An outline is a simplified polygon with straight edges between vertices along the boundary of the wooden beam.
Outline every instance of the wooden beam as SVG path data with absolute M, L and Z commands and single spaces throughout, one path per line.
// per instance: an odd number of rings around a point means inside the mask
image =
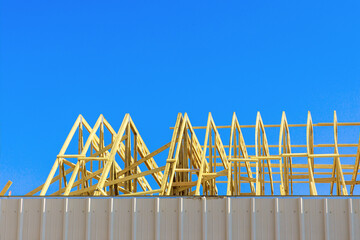
M 311 115 L 309 110 L 308 114 L 307 125 L 307 135 L 306 133 L 307 141 L 307 154 L 309 154 L 309 155 L 314 153 L 313 142 L 313 125 Z M 313 177 L 314 171 L 314 166 L 315 168 L 314 162 L 314 158 L 309 156 L 308 159 L 309 180 L 310 194 L 313 195 L 317 195 L 317 192 L 315 184 L 314 175 Z
M 63 155 L 66 151 L 69 145 L 71 140 L 74 135 L 79 124 L 82 120 L 82 115 L 79 115 L 69 133 L 58 155 Z M 40 193 L 40 196 L 44 196 L 45 195 L 54 176 L 56 172 L 59 165 L 58 157 L 55 161 L 53 166 L 49 174 L 47 179 L 44 184 Z
M 200 144 L 197 137 L 200 129 L 191 125 L 188 115 L 179 113 L 171 141 L 153 152 L 149 151 L 129 114 L 126 114 L 122 124 L 117 133 L 101 114 L 93 128 L 79 115 L 64 143 L 44 184 L 35 189 L 26 195 L 31 195 L 39 192 L 43 195 L 48 195 L 47 191 L 50 185 L 57 182 L 58 190 L 51 193 L 57 195 L 93 195 L 116 196 L 122 193 L 136 196 L 149 194 L 170 195 L 218 195 L 218 185 L 226 183 L 226 195 L 242 195 L 247 194 L 258 195 L 271 194 L 292 195 L 298 184 L 308 184 L 311 195 L 317 195 L 316 184 L 327 184 L 330 188 L 330 192 L 339 195 L 353 194 L 355 186 L 359 184 L 357 177 L 360 166 L 360 137 L 358 143 L 338 143 L 338 128 L 359 127 L 360 123 L 338 123 L 335 111 L 333 123 L 313 123 L 310 112 L 309 111 L 306 124 L 289 124 L 283 111 L 280 124 L 265 125 L 259 112 L 257 116 L 255 125 L 240 125 L 234 112 L 231 123 L 228 129 L 215 124 L 213 116 L 209 113 L 205 134 L 204 145 Z M 314 144 L 314 127 L 333 127 L 334 142 Z M 290 127 L 306 127 L 306 144 L 290 144 Z M 250 126 L 255 129 L 255 145 L 246 145 L 242 130 Z M 269 145 L 266 131 L 267 127 L 278 128 L 279 132 L 279 143 Z M 161 152 L 168 149 L 169 153 L 165 164 L 161 166 L 154 158 Z M 71 141 L 78 143 L 78 152 L 74 154 L 66 154 L 67 149 Z M 105 128 L 111 133 L 111 143 L 105 144 L 104 132 Z M 242 184 L 250 184 L 250 193 L 242 193 Z M 222 137 L 224 131 L 228 131 L 229 141 L 227 146 Z M 89 131 L 89 136 L 84 144 L 83 131 Z M 151 182 L 159 185 L 160 189 L 153 190 Z M 75 141 L 74 134 L 78 128 L 79 137 Z M 255 148 L 252 155 L 247 154 L 250 148 Z M 277 152 L 270 152 L 270 147 L 276 148 Z M 354 147 L 358 147 L 356 154 L 350 150 L 355 151 Z M 334 149 L 330 152 L 325 150 L 330 148 Z M 124 170 L 120 166 L 125 163 Z M 99 165 L 93 164 L 97 160 Z M 155 181 L 150 182 L 149 177 Z M 206 152 L 209 147 L 208 157 Z M 320 148 L 321 152 L 314 149 Z M 120 157 L 115 159 L 116 154 Z M 142 190 L 137 189 L 139 185 Z
M 0 196 L 4 196 L 12 184 L 12 181 L 8 180 L 8 181 L 0 192 Z

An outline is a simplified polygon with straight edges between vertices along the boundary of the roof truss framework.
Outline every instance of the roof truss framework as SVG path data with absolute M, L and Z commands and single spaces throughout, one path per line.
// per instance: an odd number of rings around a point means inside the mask
M 179 112 L 174 130 L 166 163 L 162 187 L 161 195 L 193 195 L 195 190 L 193 188 L 199 189 L 201 184 L 204 173 L 208 170 L 209 165 L 205 157 L 205 154 L 197 138 L 187 114 L 183 115 Z M 210 183 L 203 184 L 205 189 L 211 188 Z
M 238 195 L 245 194 L 241 192 L 241 183 L 245 182 L 249 183 L 250 189 L 250 194 L 255 194 L 255 190 L 254 181 L 256 184 L 256 178 L 254 178 L 252 172 L 250 163 L 257 160 L 250 159 L 248 154 L 247 149 L 240 125 L 237 118 L 235 112 L 233 115 L 231 127 L 229 149 L 229 155 L 228 159 L 233 169 L 232 179 L 231 177 L 232 184 L 231 195 Z M 247 176 L 242 176 L 241 169 L 241 163 L 245 166 Z
M 164 167 L 158 167 L 153 157 L 154 156 L 167 148 L 168 144 L 153 153 L 150 153 L 129 114 L 126 114 L 117 133 L 101 114 L 92 129 L 81 115 L 77 118 L 65 142 L 56 159 L 48 177 L 45 183 L 27 194 L 32 195 L 40 191 L 40 195 L 46 195 L 50 185 L 58 182 L 58 190 L 52 193 L 52 195 L 107 195 L 132 194 L 152 194 L 160 191 Z M 66 154 L 69 145 L 75 136 L 75 132 L 78 132 L 78 154 Z M 153 178 L 159 189 L 153 190 L 146 177 Z M 105 128 L 110 134 L 111 138 L 109 144 L 105 146 Z M 88 132 L 88 138 L 84 144 L 84 130 Z M 139 166 L 145 165 L 147 170 L 142 172 Z M 123 169 L 119 166 L 123 164 Z
M 217 126 L 210 112 L 205 127 L 193 127 L 187 114 L 178 114 L 171 141 L 151 153 L 147 147 L 129 114 L 126 114 L 117 133 L 101 114 L 92 128 L 81 115 L 77 118 L 56 159 L 45 183 L 27 194 L 30 195 L 40 193 L 40 195 L 89 195 L 115 196 L 120 195 L 227 195 L 293 195 L 295 187 L 307 183 L 310 195 L 317 195 L 322 186 L 329 186 L 328 194 L 344 195 L 353 194 L 356 186 L 360 183 L 357 179 L 360 159 L 360 141 L 355 143 L 338 143 L 338 127 L 359 127 L 360 123 L 339 123 L 335 111 L 333 122 L 314 124 L 309 111 L 306 124 L 289 124 L 284 112 L 279 125 L 264 125 L 260 113 L 257 114 L 255 125 L 240 125 L 234 112 L 230 126 Z M 319 127 L 331 127 L 333 131 L 331 143 L 314 144 L 314 130 Z M 303 127 L 306 134 L 306 145 L 291 145 L 290 136 L 291 129 Z M 278 144 L 270 146 L 266 132 L 270 127 L 279 129 Z M 243 129 L 252 130 L 255 135 L 255 145 L 246 145 Z M 155 159 L 160 152 L 168 151 L 166 163 L 158 166 L 161 161 Z M 68 154 L 70 142 L 77 145 L 77 154 Z M 198 138 L 205 129 L 204 145 L 200 144 Z M 224 145 L 223 133 L 230 136 L 228 145 Z M 316 153 L 320 150 L 330 148 L 332 152 L 324 153 Z M 347 152 L 342 149 L 352 150 L 353 154 Z
M 282 159 L 280 159 L 279 164 L 279 171 L 281 182 L 280 189 L 281 195 L 293 195 L 292 166 L 292 157 L 285 154 L 291 154 L 291 145 L 289 127 L 286 116 L 285 112 L 283 112 L 281 121 L 279 139 L 279 143 L 278 147 L 279 151 L 279 155 L 284 155 Z M 291 193 L 290 191 L 291 188 Z

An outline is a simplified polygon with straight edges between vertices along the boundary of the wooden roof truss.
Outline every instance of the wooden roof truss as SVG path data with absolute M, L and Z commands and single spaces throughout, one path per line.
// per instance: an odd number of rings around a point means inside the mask
M 335 111 L 333 122 L 314 124 L 309 111 L 306 124 L 289 124 L 284 111 L 279 125 L 265 125 L 258 112 L 255 125 L 240 125 L 234 112 L 230 126 L 217 126 L 211 114 L 208 115 L 207 125 L 202 127 L 193 127 L 187 114 L 178 113 L 171 141 L 151 153 L 147 147 L 129 114 L 126 114 L 117 133 L 101 114 L 92 128 L 81 115 L 77 118 L 56 159 L 45 183 L 27 194 L 78 196 L 159 195 L 178 195 L 182 196 L 193 195 L 291 195 L 295 194 L 296 186 L 308 184 L 309 195 L 318 195 L 324 188 L 319 187 L 321 182 L 329 185 L 328 194 L 343 195 L 354 194 L 356 185 L 360 184 L 357 178 L 360 162 L 360 141 L 355 143 L 338 143 L 338 128 L 344 126 L 360 127 L 360 123 L 339 123 Z M 314 127 L 333 127 L 333 143 L 314 144 Z M 306 127 L 306 145 L 292 145 L 290 139 L 290 128 Z M 278 145 L 269 145 L 266 133 L 267 128 L 277 128 L 279 132 Z M 243 129 L 252 129 L 255 134 L 255 145 L 246 145 Z M 69 144 L 77 143 L 77 154 L 67 154 Z M 222 135 L 226 130 L 230 136 L 228 145 L 224 145 Z M 205 129 L 205 136 L 203 146 L 199 143 L 198 135 Z M 158 154 L 167 150 L 167 159 L 155 160 Z M 330 148 L 334 151 L 327 153 L 317 153 L 319 149 Z M 353 149 L 353 154 L 343 153 L 342 149 Z M 158 166 L 161 161 L 166 163 Z

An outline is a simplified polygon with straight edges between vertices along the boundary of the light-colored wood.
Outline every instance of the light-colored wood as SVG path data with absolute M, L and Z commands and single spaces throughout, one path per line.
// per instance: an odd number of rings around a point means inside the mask
M 296 156 L 291 153 L 291 147 L 289 127 L 286 116 L 285 112 L 283 112 L 282 117 L 280 129 L 279 140 L 279 156 L 283 157 L 279 162 L 280 177 L 281 181 L 280 189 L 281 195 L 288 195 L 290 194 L 290 190 L 289 190 L 291 187 L 291 196 L 293 193 L 292 168 L 292 156 Z M 284 162 L 284 165 L 281 164 Z M 289 184 L 289 180 L 290 178 L 290 182 Z
M 221 138 L 211 114 L 209 112 L 208 118 L 207 129 L 205 135 L 205 139 L 203 151 L 202 153 L 203 155 L 201 159 L 200 169 L 196 186 L 195 195 L 200 195 L 200 185 L 203 184 L 203 188 L 210 188 L 210 191 L 202 191 L 206 195 L 212 192 L 212 193 L 217 191 L 215 187 L 212 191 L 211 188 L 211 184 L 214 184 L 214 179 L 210 182 L 204 181 L 203 177 L 208 175 L 208 173 L 213 173 L 213 176 L 217 176 L 216 172 L 216 168 L 213 169 L 208 167 L 208 163 L 206 160 L 207 143 L 209 142 L 210 145 L 212 145 L 210 138 L 211 133 L 214 132 L 214 140 L 215 144 L 214 149 L 215 154 L 217 150 L 217 152 L 222 164 L 222 166 L 227 172 L 228 181 L 227 188 L 227 195 L 231 195 L 233 182 L 232 181 L 232 169 L 231 162 L 228 161 L 227 155 L 222 142 Z M 209 146 L 209 152 L 213 148 Z M 214 154 L 215 163 L 216 162 L 216 158 Z
M 337 195 L 348 195 L 348 194 L 345 181 L 341 164 L 340 159 L 340 157 L 336 156 L 334 158 L 334 162 L 333 164 L 336 169 L 336 173 L 337 191 Z M 338 147 L 338 127 L 336 111 L 334 111 L 334 152 L 335 154 L 339 154 Z M 334 182 L 331 182 L 331 195 L 332 193 L 332 189 Z M 334 176 L 332 173 L 332 178 L 334 178 Z M 335 173 L 335 171 L 332 172 Z
M 359 130 L 360 123 L 349 122 L 345 123 L 338 122 L 335 111 L 332 123 L 314 123 L 309 111 L 306 124 L 289 124 L 284 111 L 279 124 L 265 125 L 258 111 L 255 125 L 240 125 L 237 116 L 234 112 L 230 126 L 217 126 L 210 112 L 208 116 L 206 127 L 193 127 L 187 114 L 178 114 L 171 141 L 154 151 L 149 150 L 129 114 L 126 114 L 117 133 L 101 114 L 92 128 L 80 114 L 76 120 L 57 157 L 45 183 L 27 194 L 54 195 L 88 196 L 95 195 L 111 196 L 124 195 L 128 196 L 149 195 L 213 195 L 222 194 L 235 196 L 250 195 L 289 195 L 298 194 L 296 187 L 303 183 L 309 186 L 311 195 L 318 195 L 317 186 L 329 186 L 331 194 L 341 195 L 358 194 L 355 190 L 360 183 L 357 177 L 360 165 L 360 140 L 356 143 L 340 143 L 338 136 L 339 129 L 353 132 Z M 325 143 L 315 143 L 316 130 L 320 128 L 331 129 L 334 138 Z M 307 139 L 295 138 L 298 144 L 290 144 L 290 129 L 301 127 Z M 255 141 L 251 146 L 244 143 L 250 131 L 255 132 Z M 267 134 L 273 142 L 274 127 L 278 129 L 278 142 L 269 145 Z M 70 143 L 78 143 L 77 152 L 73 153 L 67 152 Z M 161 151 L 169 151 L 166 159 L 161 159 Z M 198 136 L 205 136 L 203 145 L 199 143 Z M 56 188 L 48 193 L 49 186 L 56 183 Z M 225 145 L 222 136 L 229 136 Z M 106 138 L 107 134 L 111 134 L 111 138 Z M 84 136 L 88 136 L 85 142 Z
M 307 126 L 307 130 L 306 134 L 307 142 L 308 165 L 309 175 L 309 180 L 310 194 L 313 195 L 317 195 L 317 190 L 315 185 L 314 174 L 314 166 L 315 168 L 314 161 L 314 157 L 310 156 L 314 154 L 313 139 L 313 125 L 310 110 L 308 113 Z
M 265 177 L 264 172 L 265 165 L 264 163 L 265 159 L 267 162 L 267 166 L 269 173 L 268 175 L 270 179 L 271 187 L 271 194 L 274 194 L 273 175 L 272 176 L 271 158 L 268 146 L 267 139 L 263 122 L 259 111 L 257 114 L 257 116 L 255 134 L 255 143 L 257 146 L 255 149 L 256 158 L 257 158 L 260 165 L 258 169 L 262 182 L 260 180 L 258 183 L 259 188 L 261 183 L 261 189 L 260 193 L 261 195 L 265 194 L 265 186 L 263 183 Z
M 79 124 L 82 120 L 82 115 L 79 115 L 74 124 L 61 149 L 58 155 L 63 155 L 67 149 L 73 136 L 74 136 L 76 130 Z M 52 168 L 45 183 L 42 188 L 40 195 L 40 196 L 44 196 L 45 195 L 52 180 L 54 176 L 59 165 L 59 161 L 56 159 Z
M 360 155 L 360 136 L 359 139 L 358 146 L 357 150 L 355 162 L 353 169 L 352 177 L 351 181 L 354 182 L 356 181 L 358 172 L 359 171 Z M 354 190 L 355 184 L 351 184 L 350 193 L 352 195 Z
M 339 126 L 360 126 L 360 122 L 342 122 L 344 123 L 339 123 Z M 331 122 L 327 123 L 320 123 L 312 125 L 315 127 L 318 127 L 323 126 L 321 127 L 328 126 L 333 126 L 333 123 Z M 275 124 L 271 124 L 269 125 L 264 125 L 265 128 L 277 128 L 281 126 L 282 125 Z M 307 124 L 289 124 L 289 127 L 307 127 Z M 241 125 L 241 128 L 254 128 L 257 126 L 255 125 Z M 218 129 L 231 128 L 231 125 L 228 125 L 224 126 L 219 126 L 217 127 Z M 206 127 L 204 126 L 195 126 L 192 128 L 197 129 L 206 129 Z M 174 127 L 170 127 L 170 129 L 174 129 Z
M 183 120 L 183 117 L 181 113 L 178 113 L 176 123 L 175 128 L 173 132 L 172 139 L 170 144 L 168 157 L 165 169 L 164 174 L 162 181 L 160 195 L 164 195 L 166 192 L 166 188 L 169 187 L 168 183 L 168 179 L 169 173 L 173 163 L 177 160 L 174 159 L 174 154 L 175 146 L 177 142 L 180 125 Z
M 8 181 L 1 191 L 0 192 L 0 196 L 4 196 L 12 184 L 12 181 L 8 180 Z
M 145 157 L 150 155 L 151 153 L 148 149 L 145 143 L 135 125 L 130 116 L 130 126 L 135 135 L 137 135 L 137 140 L 138 142 L 136 146 L 137 149 L 141 158 L 144 159 Z M 147 159 L 144 162 L 146 166 L 149 170 L 158 168 L 158 166 L 156 162 L 153 157 L 155 156 L 155 155 Z M 160 186 L 161 186 L 163 175 L 163 173 L 161 172 L 155 172 L 153 175 L 153 176 L 158 184 Z M 162 149 L 159 153 L 166 149 Z
M 117 147 L 120 145 L 121 139 L 127 127 L 130 120 L 130 118 L 129 114 L 126 114 L 121 125 L 114 141 L 113 148 L 112 148 L 109 156 L 109 160 L 106 162 L 103 173 L 102 174 L 96 187 L 97 192 L 95 192 L 95 195 L 100 195 L 103 188 L 111 167 L 115 160 L 115 156 L 117 152 Z M 129 135 L 128 134 L 127 139 L 128 140 L 129 139 Z
M 92 142 L 97 130 L 100 126 L 103 117 L 101 114 L 95 125 L 95 126 L 90 133 L 90 134 L 80 155 L 85 156 L 85 154 L 90 146 L 91 142 Z M 64 193 L 65 196 L 69 194 L 73 186 L 73 182 L 74 183 L 77 176 L 77 174 L 80 168 L 81 162 L 82 161 L 78 161 L 74 169 L 71 177 L 68 183 Z
M 183 120 L 179 129 L 178 141 L 177 142 L 177 147 L 174 153 L 173 153 L 175 162 L 169 163 L 170 165 L 171 163 L 171 170 L 169 174 L 169 186 L 166 192 L 166 195 L 170 195 L 172 190 L 172 187 L 171 187 L 174 180 L 176 165 L 178 164 L 179 160 L 179 156 L 181 148 L 183 137 L 184 133 L 188 118 L 187 114 L 185 113 Z

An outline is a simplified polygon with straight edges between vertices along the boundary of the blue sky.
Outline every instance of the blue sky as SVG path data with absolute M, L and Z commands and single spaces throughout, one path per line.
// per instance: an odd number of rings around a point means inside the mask
M 355 1 L 346 1 L 341 4 L 336 1 L 323 1 L 316 3 L 312 1 L 277 1 L 271 3 L 267 1 L 183 1 L 131 2 L 107 1 L 103 3 L 92 1 L 1 1 L 1 30 L 0 33 L 1 55 L 0 69 L 1 73 L 0 172 L 0 189 L 10 178 L 14 183 L 11 191 L 17 195 L 24 194 L 43 183 L 77 115 L 82 114 L 92 125 L 102 113 L 117 130 L 126 112 L 130 113 L 150 150 L 155 150 L 171 140 L 171 133 L 169 127 L 175 124 L 177 112 L 188 112 L 193 125 L 205 125 L 208 112 L 212 112 L 215 122 L 219 125 L 230 125 L 232 113 L 236 112 L 241 124 L 255 124 L 256 111 L 261 111 L 264 122 L 271 124 L 280 123 L 282 111 L 286 111 L 289 123 L 305 123 L 308 109 L 312 112 L 313 122 L 332 122 L 333 110 L 337 111 L 339 121 L 360 121 L 360 17 L 360 4 Z M 354 132 L 351 137 L 357 141 L 360 132 Z M 298 139 L 291 140 L 304 143 L 305 139 Z M 321 143 L 333 141 L 325 139 Z

